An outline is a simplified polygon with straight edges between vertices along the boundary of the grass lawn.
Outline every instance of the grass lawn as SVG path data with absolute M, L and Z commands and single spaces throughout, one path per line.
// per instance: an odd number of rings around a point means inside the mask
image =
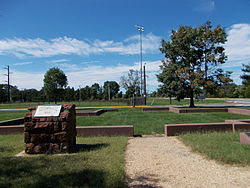
M 191 147 L 193 151 L 198 152 L 210 158 L 224 163 L 231 164 L 244 165 L 242 166 L 249 165 L 250 165 L 250 145 L 244 145 L 240 144 L 240 133 L 238 132 L 233 133 L 231 132 L 212 132 L 210 133 L 205 133 L 201 134 L 199 133 L 185 134 L 178 137 L 179 138 L 187 145 Z
M 61 102 L 58 104 L 74 104 L 78 107 L 95 107 L 102 106 L 100 107 L 107 106 L 127 106 L 126 99 L 122 100 L 117 100 L 115 99 L 111 101 L 95 100 L 97 101 L 80 101 L 82 102 L 77 101 L 73 101 L 69 102 L 65 101 L 66 102 Z M 4 104 L 0 104 L 0 109 L 8 109 L 23 108 L 27 108 L 31 106 L 41 105 L 46 104 L 48 104 L 48 102 L 34 102 L 32 103 L 18 103 Z M 157 106 L 168 105 L 169 105 L 169 100 L 165 98 L 148 98 L 147 101 L 147 105 Z M 204 101 L 199 100 L 195 100 L 195 104 L 199 104 L 218 103 L 223 103 L 227 101 L 213 100 L 202 100 Z M 172 100 L 172 105 L 187 105 L 189 104 L 189 100 L 185 99 L 183 100 L 180 101 L 180 102 L 176 100 Z M 53 104 L 55 103 L 50 103 Z
M 143 111 L 139 108 L 131 108 L 127 109 L 119 109 L 119 112 L 108 112 L 103 114 L 99 116 L 77 116 L 77 126 L 89 126 L 122 125 L 134 125 L 135 134 L 147 134 L 164 133 L 164 125 L 167 124 L 193 123 L 221 122 L 232 119 L 250 119 L 250 116 L 246 115 L 233 114 L 229 113 L 199 113 L 179 114 L 166 111 Z
M 158 106 L 166 105 L 170 105 L 169 101 L 169 99 L 165 98 L 148 98 L 147 101 L 147 105 Z M 226 103 L 226 101 L 222 100 L 194 100 L 196 105 L 200 104 L 204 104 L 219 103 Z M 185 99 L 180 101 L 176 100 L 172 100 L 172 104 L 171 105 L 189 105 L 190 101 L 189 99 Z
M 101 101 L 84 101 L 78 102 L 80 101 L 76 101 L 66 102 L 68 101 L 57 103 L 60 104 L 75 104 L 76 106 L 83 107 L 90 107 L 107 106 L 126 106 L 127 104 L 126 102 L 116 101 L 118 100 L 109 101 L 105 101 L 99 100 Z M 32 103 L 18 103 L 4 104 L 0 104 L 0 109 L 8 109 L 23 108 L 27 108 L 32 106 L 48 104 L 50 103 L 46 102 L 39 102 L 35 103 L 36 102 Z M 55 103 L 51 103 L 49 104 L 53 104 Z
M 26 111 L 0 111 L 0 121 L 8 120 L 17 118 L 24 117 L 24 116 L 26 113 Z
M 0 136 L 0 187 L 32 187 L 36 188 L 43 187 L 102 187 L 113 188 L 125 187 L 124 153 L 127 141 L 127 138 L 123 137 L 104 137 L 82 138 L 77 138 L 77 144 L 81 144 L 81 148 L 79 152 L 69 155 L 49 155 L 30 157 L 15 157 L 13 156 L 23 150 L 23 135 L 13 135 L 11 136 Z

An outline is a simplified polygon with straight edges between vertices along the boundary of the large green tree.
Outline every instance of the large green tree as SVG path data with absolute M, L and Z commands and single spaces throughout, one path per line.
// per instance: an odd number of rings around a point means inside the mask
M 164 83 L 159 86 L 158 92 L 161 96 L 165 96 L 169 97 L 170 104 L 173 102 L 171 102 L 172 97 L 177 97 L 177 99 L 181 99 L 185 97 L 185 90 L 186 84 L 180 79 L 179 78 L 178 71 L 179 66 L 178 64 L 170 63 L 163 62 L 163 65 L 159 66 L 162 71 L 158 76 L 157 74 L 158 81 Z
M 105 100 L 106 99 L 111 99 L 118 93 L 120 88 L 119 84 L 115 81 L 108 81 L 104 82 L 103 90 Z
M 245 74 L 241 75 L 242 83 L 244 86 L 249 86 L 250 84 L 250 64 L 243 64 L 244 69 L 243 67 L 242 70 L 244 73 Z
M 91 87 L 91 97 L 94 99 L 102 99 L 103 94 L 102 89 L 102 88 L 98 83 L 94 83 Z
M 165 40 L 162 40 L 162 46 L 160 50 L 165 56 L 165 64 L 163 64 L 162 71 L 164 72 L 165 68 L 168 69 L 171 64 L 176 64 L 177 68 L 175 72 L 177 74 L 175 77 L 180 85 L 181 86 L 185 87 L 185 92 L 186 96 L 190 97 L 190 107 L 194 107 L 194 96 L 200 93 L 202 89 L 205 90 L 212 87 L 212 89 L 215 85 L 229 82 L 230 80 L 228 76 L 229 73 L 225 73 L 222 69 L 216 67 L 219 65 L 225 63 L 226 59 L 225 50 L 223 45 L 226 41 L 227 36 L 224 29 L 220 26 L 213 28 L 210 22 L 208 22 L 203 25 L 197 27 L 185 26 L 180 26 L 177 30 L 173 30 L 170 37 L 170 41 L 166 42 Z M 168 84 L 167 82 L 163 82 L 164 85 Z
M 56 104 L 58 101 L 62 96 L 64 90 L 63 90 L 67 85 L 67 77 L 64 73 L 63 71 L 58 68 L 54 67 L 49 69 L 44 76 L 44 88 L 45 94 L 49 100 L 49 101 L 53 100 Z

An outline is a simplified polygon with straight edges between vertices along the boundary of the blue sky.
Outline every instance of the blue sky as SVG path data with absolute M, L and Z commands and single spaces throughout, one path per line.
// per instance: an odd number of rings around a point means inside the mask
M 64 71 L 68 78 L 69 86 L 76 88 L 94 84 L 96 82 L 102 85 L 104 81 L 111 80 L 120 81 L 120 77 L 127 73 L 129 69 L 140 69 L 140 62 L 139 34 L 134 25 L 143 25 L 145 29 L 143 36 L 143 60 L 146 64 L 149 91 L 156 89 L 159 84 L 155 76 L 159 71 L 159 66 L 164 56 L 159 51 L 161 39 L 168 40 L 170 31 L 182 25 L 198 26 L 210 20 L 214 26 L 219 24 L 226 29 L 228 36 L 228 41 L 225 45 L 228 61 L 222 66 L 225 70 L 234 71 L 232 77 L 237 84 L 241 83 L 240 79 L 242 63 L 250 63 L 250 0 L 177 0 L 173 1 L 167 0 L 22 0 L 0 0 L 0 80 L 2 84 L 6 80 L 4 67 L 9 64 L 11 71 L 11 84 L 23 88 L 33 88 L 40 89 L 43 85 L 43 76 L 50 67 L 58 67 Z

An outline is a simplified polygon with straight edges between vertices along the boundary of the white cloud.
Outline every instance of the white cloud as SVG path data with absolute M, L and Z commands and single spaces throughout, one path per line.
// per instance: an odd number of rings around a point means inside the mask
M 37 89 L 41 89 L 43 85 L 43 82 L 44 74 L 40 73 L 31 73 L 15 71 L 11 71 L 13 72 L 10 77 L 10 84 L 13 85 L 18 86 L 19 89 L 24 88 L 30 89 L 33 88 Z
M 228 31 L 228 40 L 225 46 L 226 52 L 229 61 L 236 61 L 240 63 L 241 63 L 244 61 L 250 61 L 250 24 L 235 24 L 231 26 Z
M 227 29 L 227 33 L 228 35 L 226 44 L 224 45 L 226 53 L 228 57 L 228 59 L 226 63 L 220 66 L 222 68 L 231 71 L 233 71 L 232 78 L 236 84 L 241 84 L 241 82 L 240 75 L 244 74 L 240 71 L 242 64 L 246 64 L 250 63 L 250 24 L 242 23 L 238 24 L 235 24 L 231 26 L 231 27 Z
M 213 0 L 199 0 L 199 4 L 198 5 L 195 9 L 197 11 L 206 12 L 210 12 L 214 10 L 215 8 L 215 1 Z
M 52 60 L 46 62 L 48 63 L 58 63 L 69 62 L 71 60 L 65 59 L 55 59 L 57 60 Z
M 59 63 L 61 64 L 56 64 L 56 66 L 64 70 L 65 71 L 75 71 L 79 70 L 79 69 L 78 65 L 74 64 L 64 63 Z
M 101 85 L 108 80 L 113 80 L 119 82 L 121 76 L 127 74 L 130 69 L 139 70 L 140 66 L 140 62 L 136 62 L 132 65 L 124 65 L 120 64 L 113 66 L 98 66 L 90 65 L 86 67 L 81 67 L 73 64 L 61 63 L 59 64 L 63 69 L 68 79 L 68 83 L 70 87 L 78 88 L 80 84 L 82 86 L 91 85 L 97 82 Z M 11 77 L 11 84 L 18 86 L 18 88 L 33 88 L 40 89 L 43 85 L 43 81 L 44 73 L 30 73 L 14 71 Z M 156 75 L 159 71 L 159 67 L 161 63 L 160 59 L 159 61 L 151 61 L 146 63 L 146 70 L 148 85 L 152 86 L 153 85 L 159 85 L 156 79 Z
M 61 37 L 52 39 L 47 41 L 43 39 L 38 38 L 34 39 L 29 39 L 15 38 L 11 39 L 9 38 L 0 40 L 0 55 L 11 55 L 15 56 L 19 58 L 30 57 L 49 57 L 59 55 L 78 55 L 85 56 L 93 54 L 109 53 L 128 54 L 139 54 L 139 37 L 140 36 L 136 35 L 124 40 L 125 41 L 117 42 L 110 40 L 105 41 L 97 40 L 91 41 L 83 40 L 79 40 L 74 38 L 66 37 Z M 144 35 L 143 40 L 143 52 L 146 53 L 158 52 L 159 47 L 161 38 L 151 33 Z
M 22 62 L 18 63 L 15 63 L 12 65 L 19 66 L 31 64 L 33 63 L 31 62 Z

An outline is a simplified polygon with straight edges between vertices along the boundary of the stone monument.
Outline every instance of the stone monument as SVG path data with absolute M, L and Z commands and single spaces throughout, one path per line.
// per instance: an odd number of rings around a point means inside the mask
M 25 153 L 30 154 L 46 154 L 65 153 L 72 152 L 76 145 L 76 118 L 75 105 L 63 104 L 65 105 L 46 105 L 30 107 L 29 112 L 25 115 L 24 120 L 24 135 L 25 149 Z

